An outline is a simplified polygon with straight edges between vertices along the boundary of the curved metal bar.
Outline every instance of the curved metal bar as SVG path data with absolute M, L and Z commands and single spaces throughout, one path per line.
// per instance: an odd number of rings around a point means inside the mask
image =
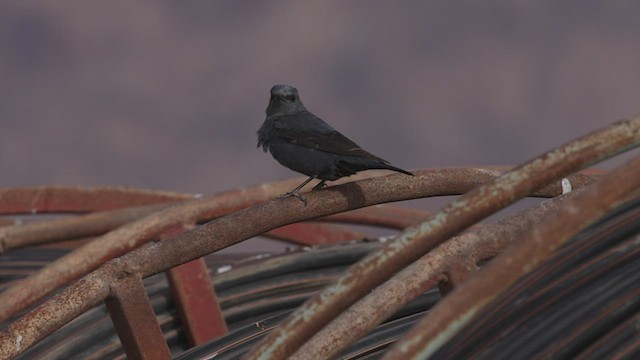
M 411 178 L 401 175 L 394 175 L 359 181 L 332 187 L 306 195 L 310 205 L 301 209 L 302 204 L 296 199 L 280 199 L 234 213 L 197 228 L 180 236 L 139 248 L 117 259 L 113 260 L 15 322 L 4 332 L 0 333 L 1 354 L 11 356 L 18 353 L 106 296 L 109 285 L 124 274 L 135 273 L 146 276 L 194 259 L 260 233 L 294 222 L 379 203 L 428 196 L 432 194 L 459 194 L 461 188 L 469 189 L 492 178 L 497 173 L 484 170 L 455 169 L 450 172 L 442 171 L 425 171 Z M 329 308 L 314 315 L 318 323 L 303 329 L 302 338 L 314 326 L 320 327 L 330 320 L 326 312 L 339 311 L 344 302 L 333 303 L 326 301 L 339 295 L 355 300 L 370 289 L 373 282 L 378 282 L 434 245 L 434 239 L 440 241 L 479 218 L 552 180 L 638 143 L 639 119 L 619 123 L 565 146 L 484 185 L 455 201 L 442 213 L 431 216 L 431 221 L 409 232 L 358 264 L 343 276 L 357 281 L 346 287 L 338 282 L 343 291 L 337 291 L 334 284 L 297 312 L 308 311 L 309 304 L 313 304 L 323 297 Z M 247 205 L 247 201 L 238 200 L 237 192 L 223 202 L 225 206 L 204 201 L 190 207 L 196 201 L 164 210 L 111 232 L 111 241 L 97 238 L 97 248 L 105 246 L 112 252 L 121 253 L 149 239 L 167 226 L 191 220 L 198 217 L 214 216 L 224 208 L 228 212 Z M 428 242 L 418 243 L 416 234 L 424 233 L 426 228 L 439 228 L 446 230 Z M 447 180 L 452 171 L 473 174 L 472 178 L 453 183 Z M 443 214 L 458 215 L 456 226 L 442 226 Z M 75 276 L 98 264 L 80 258 L 77 265 L 82 268 Z M 265 186 L 255 189 L 254 203 L 265 199 Z M 55 279 L 65 276 L 68 269 L 76 269 L 67 262 Z M 382 258 L 375 257 L 390 251 L 396 255 Z M 47 271 L 41 271 L 39 279 L 47 279 Z M 551 192 L 557 194 L 560 188 L 558 183 Z M 397 257 L 408 257 L 400 262 Z M 268 352 L 266 356 L 280 354 Z M 96 254 L 88 252 L 95 260 Z
M 6 227 L 0 227 L 0 253 L 24 247 L 63 241 L 73 240 L 102 235 L 129 222 L 134 221 L 169 206 L 168 204 L 157 204 L 98 212 L 69 218 L 58 219 L 33 223 L 15 225 L 13 221 L 6 222 Z M 386 205 L 380 205 L 367 208 L 355 210 L 318 219 L 320 221 L 350 223 L 386 227 L 394 229 L 401 229 L 425 219 L 428 213 L 422 210 Z M 0 222 L 0 226 L 4 224 Z
M 527 232 L 515 243 L 495 258 L 471 279 L 453 291 L 406 334 L 388 351 L 383 359 L 426 359 L 470 321 L 477 313 L 518 279 L 531 271 L 551 255 L 553 251 L 585 227 L 592 223 L 633 194 L 640 192 L 640 156 L 607 175 L 574 198 L 567 201 L 557 213 L 547 215 L 536 227 L 536 231 Z
M 0 322 L 5 320 L 31 305 L 57 288 L 82 276 L 112 258 L 119 256 L 136 247 L 154 238 L 166 228 L 177 224 L 199 222 L 208 219 L 213 219 L 243 208 L 265 201 L 284 192 L 300 179 L 293 179 L 285 181 L 263 184 L 255 187 L 224 192 L 208 197 L 174 205 L 122 226 L 100 237 L 49 264 L 39 271 L 9 288 L 0 294 Z M 499 171 L 485 168 L 473 169 L 429 169 L 417 171 L 417 177 L 406 177 L 385 182 L 380 180 L 390 177 L 376 178 L 376 183 L 409 187 L 416 187 L 416 189 L 408 189 L 397 197 L 388 197 L 388 199 L 401 199 L 432 196 L 461 194 L 498 175 Z M 555 184 L 534 195 L 539 196 L 555 196 L 562 190 L 560 184 Z M 592 181 L 592 177 L 576 175 L 572 181 L 578 186 L 583 183 Z M 11 227 L 0 229 L 0 235 L 7 234 Z M 333 212 L 356 208 L 357 204 L 353 204 L 351 208 L 347 206 Z M 335 186 L 325 189 L 327 191 L 340 187 Z M 0 246 L 6 240 L 0 237 Z M 341 186 L 353 186 L 353 182 Z
M 40 270 L 0 293 L 0 322 L 4 321 L 15 314 L 31 305 L 57 288 L 88 273 L 108 260 L 121 255 L 132 249 L 156 237 L 169 227 L 186 223 L 194 223 L 203 218 L 213 218 L 258 203 L 285 191 L 295 180 L 281 181 L 250 188 L 230 191 L 172 206 L 149 215 L 137 221 L 129 223 L 93 240 L 89 243 L 52 262 Z M 0 244 L 4 239 L 0 238 Z
M 449 238 L 496 211 L 552 181 L 560 178 L 591 164 L 638 145 L 640 141 L 640 115 L 628 120 L 619 121 L 544 154 L 478 187 L 454 201 L 419 226 L 410 229 L 381 249 L 373 253 L 353 266 L 342 276 L 291 314 L 288 319 L 251 350 L 246 359 L 281 359 L 290 356 L 315 333 L 345 309 L 400 270 Z
M 344 223 L 376 226 L 400 230 L 412 225 L 419 223 L 428 217 L 429 212 L 423 210 L 384 204 L 363 208 L 328 216 L 318 219 L 320 221 L 339 222 Z
M 12 221 L 6 224 L 10 226 L 0 227 L 0 253 L 28 246 L 67 240 L 73 240 L 102 235 L 118 227 L 139 219 L 171 205 L 168 204 L 156 204 L 143 206 L 102 211 L 70 218 L 57 219 L 40 222 L 14 225 Z M 380 205 L 333 215 L 318 219 L 320 221 L 328 221 L 370 225 L 401 229 L 417 223 L 425 219 L 428 214 L 424 211 L 384 205 Z M 601 171 L 591 170 L 570 177 L 574 187 L 579 187 L 593 180 Z M 459 179 L 458 176 L 470 176 L 463 171 L 457 172 L 442 169 L 451 175 L 450 181 L 469 181 L 474 179 Z M 540 192 L 537 196 L 548 197 L 557 191 L 550 188 Z M 211 220 L 221 214 L 213 213 L 208 216 L 202 216 L 197 220 L 201 222 Z M 508 167 L 489 167 L 485 170 L 492 172 L 509 168 Z
M 535 225 L 545 214 L 557 211 L 567 199 L 576 196 L 582 189 L 551 199 L 493 224 L 486 225 L 478 230 L 459 235 L 440 245 L 400 272 L 349 308 L 316 334 L 292 356 L 291 360 L 329 359 L 334 358 L 350 345 L 368 333 L 406 305 L 441 281 L 451 280 L 455 273 L 466 272 L 456 277 L 463 277 L 477 270 L 476 262 L 497 254 L 521 233 Z
M 10 357 L 20 353 L 106 297 L 111 283 L 134 273 L 146 277 L 286 224 L 389 201 L 393 201 L 445 194 L 449 195 L 462 193 L 494 177 L 498 172 L 483 169 L 442 169 L 418 171 L 415 178 L 397 174 L 362 180 L 307 193 L 309 205 L 305 207 L 295 198 L 278 199 L 222 217 L 179 236 L 141 247 L 109 262 L 70 286 L 11 324 L 7 330 L 0 333 L 0 355 Z M 235 191 L 174 206 L 119 228 L 51 264 L 0 294 L 0 306 L 3 316 L 9 316 L 43 297 L 47 293 L 96 266 L 107 256 L 114 256 L 140 244 L 172 224 L 213 215 L 217 212 L 228 211 L 273 197 L 289 188 L 295 180 L 243 190 L 240 195 Z M 559 194 L 561 187 L 559 183 L 545 189 L 544 195 L 550 196 Z M 453 175 L 458 181 L 449 181 Z
M 66 240 L 72 240 L 101 235 L 127 223 L 133 219 L 139 218 L 150 214 L 168 206 L 164 204 L 157 204 L 96 212 L 74 217 L 9 226 L 0 229 L 0 254 L 14 249 Z
M 104 210 L 109 210 L 127 207 L 170 202 L 180 200 L 193 199 L 195 195 L 182 193 L 122 187 L 89 187 L 67 186 L 34 186 L 32 187 L 23 187 L 0 189 L 0 215 L 48 213 L 80 213 Z

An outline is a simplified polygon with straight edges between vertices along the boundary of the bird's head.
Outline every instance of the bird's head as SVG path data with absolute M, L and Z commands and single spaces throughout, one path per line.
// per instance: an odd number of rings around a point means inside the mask
M 306 111 L 304 106 L 299 97 L 297 89 L 295 87 L 287 85 L 276 85 L 271 88 L 270 94 L 271 93 L 269 104 L 266 110 L 266 116 L 281 115 L 289 115 L 296 114 L 302 111 Z

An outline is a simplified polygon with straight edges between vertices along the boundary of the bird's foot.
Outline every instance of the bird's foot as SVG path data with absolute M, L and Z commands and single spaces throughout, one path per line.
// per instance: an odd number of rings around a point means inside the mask
M 315 191 L 320 190 L 326 187 L 327 187 L 325 180 L 323 180 L 311 189 L 313 190 L 311 191 Z
M 307 201 L 305 197 L 297 191 L 291 191 L 276 197 L 279 199 L 287 198 L 292 196 L 297 198 L 303 202 L 305 206 L 307 205 Z

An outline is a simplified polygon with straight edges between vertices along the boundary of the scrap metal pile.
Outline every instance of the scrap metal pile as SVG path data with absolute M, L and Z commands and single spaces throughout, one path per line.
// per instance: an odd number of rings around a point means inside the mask
M 403 359 L 640 358 L 639 322 L 640 316 L 640 156 L 608 172 L 581 170 L 640 144 L 640 116 L 616 123 L 571 142 L 513 169 L 496 167 L 415 170 L 416 177 L 392 175 L 371 178 L 351 177 L 349 182 L 306 194 L 307 206 L 295 198 L 274 199 L 300 181 L 295 179 L 205 196 L 122 188 L 81 188 L 52 186 L 0 189 L 0 358 L 169 358 L 279 359 L 368 358 Z M 222 255 L 215 252 L 255 236 L 265 236 L 303 246 L 283 254 Z M 446 195 L 460 195 L 440 211 L 427 212 L 384 203 Z M 492 224 L 480 221 L 525 196 L 550 198 Z M 375 240 L 347 224 L 378 226 L 399 230 L 397 237 Z

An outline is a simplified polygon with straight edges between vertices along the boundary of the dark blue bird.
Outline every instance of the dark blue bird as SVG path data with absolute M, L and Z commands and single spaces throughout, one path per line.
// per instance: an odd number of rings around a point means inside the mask
M 326 181 L 331 181 L 354 174 L 360 171 L 371 169 L 386 169 L 410 175 L 414 175 L 405 170 L 392 166 L 385 160 L 371 154 L 343 135 L 321 119 L 310 112 L 305 108 L 299 97 L 297 89 L 288 85 L 277 85 L 271 88 L 271 96 L 266 112 L 266 119 L 258 131 L 258 147 L 262 146 L 264 152 L 269 151 L 279 163 L 290 169 L 310 177 L 297 187 L 280 197 L 296 196 L 306 204 L 306 200 L 299 192 L 301 188 L 313 179 L 321 180 L 312 190 L 317 190 L 324 187 Z

